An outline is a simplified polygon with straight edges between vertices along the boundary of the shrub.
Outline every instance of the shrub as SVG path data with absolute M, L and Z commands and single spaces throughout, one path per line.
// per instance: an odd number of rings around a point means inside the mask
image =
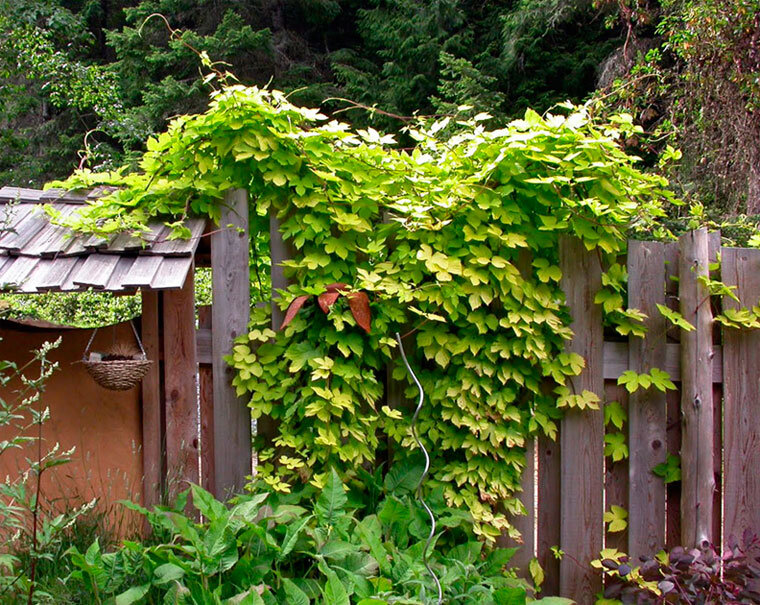
M 661 552 L 654 556 L 641 557 L 642 565 L 634 568 L 626 555 L 601 560 L 601 565 L 610 580 L 605 591 L 605 598 L 616 599 L 625 604 L 663 604 L 667 603 L 700 604 L 732 604 L 760 602 L 760 538 L 749 530 L 744 532 L 742 543 L 733 541 L 722 554 L 713 546 L 708 544 L 696 549 L 674 548 L 669 553 Z

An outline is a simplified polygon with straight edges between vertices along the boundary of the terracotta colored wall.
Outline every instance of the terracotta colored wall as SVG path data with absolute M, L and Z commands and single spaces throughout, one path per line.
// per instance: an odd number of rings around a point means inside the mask
M 29 351 L 62 335 L 61 346 L 50 354 L 50 360 L 59 362 L 59 368 L 50 379 L 42 398 L 42 405 L 50 408 L 51 418 L 44 424 L 43 437 L 46 445 L 51 446 L 58 442 L 62 449 L 76 448 L 70 463 L 48 470 L 43 482 L 43 496 L 55 506 L 98 498 L 98 509 L 106 513 L 111 524 L 122 536 L 131 533 L 136 519 L 115 503 L 125 498 L 140 502 L 142 487 L 140 388 L 136 387 L 128 391 L 114 392 L 102 388 L 92 380 L 81 363 L 72 363 L 81 359 L 91 330 L 37 330 L 3 327 L 0 331 L 0 359 L 16 361 L 20 366 L 31 357 Z M 135 343 L 128 323 L 100 329 L 93 344 L 93 350 L 106 350 L 114 342 Z M 29 448 L 25 451 L 9 450 L 0 456 L 0 476 L 17 476 L 19 467 L 23 467 L 24 457 L 33 453 Z M 18 386 L 16 382 L 0 388 L 0 395 L 8 401 Z M 0 427 L 0 440 L 8 437 Z

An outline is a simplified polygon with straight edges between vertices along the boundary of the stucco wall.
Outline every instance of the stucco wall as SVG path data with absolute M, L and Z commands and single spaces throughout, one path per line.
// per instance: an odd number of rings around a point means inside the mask
M 116 503 L 124 498 L 140 502 L 142 486 L 140 387 L 120 392 L 109 391 L 95 384 L 79 361 L 91 334 L 90 330 L 40 330 L 3 325 L 0 329 L 0 358 L 14 361 L 20 365 L 32 357 L 29 352 L 47 341 L 62 337 L 62 345 L 51 353 L 50 360 L 59 362 L 59 368 L 49 381 L 42 398 L 42 407 L 49 406 L 51 417 L 43 426 L 43 436 L 46 447 L 59 442 L 62 449 L 76 448 L 70 463 L 46 471 L 42 487 L 45 500 L 55 506 L 61 506 L 68 502 L 80 502 L 98 498 L 98 510 L 106 513 L 110 524 L 123 535 L 131 533 L 135 519 Z M 93 350 L 107 350 L 113 342 L 135 343 L 129 324 L 121 325 L 100 329 L 93 344 Z M 25 451 L 9 450 L 0 456 L 0 476 L 16 476 L 24 464 L 24 458 L 33 454 L 33 447 Z M 13 392 L 19 385 L 17 381 L 0 388 L 0 396 L 7 400 L 15 398 Z M 8 432 L 0 428 L 0 440 L 8 438 Z

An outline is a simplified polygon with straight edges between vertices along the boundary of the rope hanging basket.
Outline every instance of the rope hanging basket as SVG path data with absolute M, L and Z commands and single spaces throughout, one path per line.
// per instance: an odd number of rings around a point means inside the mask
M 93 332 L 85 350 L 82 362 L 90 375 L 97 384 L 106 389 L 116 391 L 128 390 L 139 384 L 151 366 L 152 361 L 147 359 L 144 349 L 133 322 L 129 321 L 140 350 L 140 355 L 125 356 L 114 354 L 104 354 L 99 358 L 97 353 L 88 353 L 97 331 L 97 327 Z M 114 359 L 106 359 L 109 357 L 119 357 Z

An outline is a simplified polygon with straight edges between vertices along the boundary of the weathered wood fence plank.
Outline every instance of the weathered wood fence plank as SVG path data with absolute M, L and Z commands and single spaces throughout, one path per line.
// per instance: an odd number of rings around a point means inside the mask
M 162 406 L 160 352 L 160 310 L 159 305 L 161 294 L 154 291 L 143 291 L 141 295 L 142 299 L 142 311 L 141 338 L 147 358 L 153 362 L 142 381 L 142 432 L 143 480 L 143 506 L 151 508 L 161 503 L 163 484 L 164 463 L 163 459 L 164 433 L 162 429 Z
M 581 602 L 590 602 L 594 594 L 602 588 L 599 574 L 590 567 L 590 562 L 597 558 L 603 544 L 603 501 L 604 493 L 603 410 L 571 409 L 566 412 L 561 425 L 561 512 L 560 545 L 566 555 L 560 563 L 560 594 Z M 601 268 L 598 255 L 588 251 L 580 240 L 563 236 L 560 241 L 560 265 L 563 274 L 562 285 L 573 319 L 572 326 L 574 337 L 567 347 L 568 351 L 577 353 L 585 359 L 586 367 L 572 382 L 573 390 L 579 394 L 587 390 L 603 397 L 603 336 L 601 307 L 593 302 L 601 284 Z
M 521 478 L 521 487 L 520 500 L 526 510 L 526 514 L 514 516 L 509 520 L 520 533 L 522 542 L 518 543 L 512 540 L 503 538 L 500 541 L 500 545 L 508 547 L 519 546 L 518 550 L 510 561 L 510 565 L 521 571 L 521 577 L 529 578 L 528 566 L 535 553 L 535 502 L 536 492 L 535 488 L 536 474 L 535 458 L 536 454 L 536 442 L 532 438 L 526 442 L 525 465 Z
M 724 543 L 728 544 L 731 537 L 739 539 L 745 529 L 760 530 L 760 331 L 725 328 L 723 332 L 724 366 L 724 452 L 726 461 L 723 478 L 724 496 Z M 760 298 L 760 250 L 724 248 L 722 252 L 722 280 L 728 285 L 737 286 L 736 293 L 740 301 L 740 305 L 726 296 L 723 300 L 724 310 L 757 305 Z
M 655 553 L 664 547 L 665 540 L 665 484 L 651 470 L 666 459 L 666 394 L 654 388 L 637 390 L 629 396 L 629 499 L 628 554 L 637 560 L 639 556 Z M 647 316 L 645 323 L 647 331 L 643 338 L 632 336 L 629 340 L 629 369 L 637 373 L 650 372 L 652 368 L 664 369 L 667 322 L 657 309 L 656 304 L 665 304 L 665 259 L 663 243 L 631 241 L 628 248 L 629 307 L 640 309 Z
M 713 414 L 712 383 L 712 315 L 708 290 L 699 278 L 709 274 L 709 237 L 706 228 L 684 234 L 680 240 L 679 279 L 680 310 L 683 317 L 696 328 L 692 331 L 681 330 L 681 365 L 683 369 L 681 379 L 681 401 L 683 428 L 681 453 L 682 465 L 682 488 L 681 501 L 683 545 L 693 547 L 705 541 L 712 542 L 712 521 L 714 489 Z
M 213 369 L 209 362 L 205 363 L 198 354 L 199 403 L 200 423 L 200 458 L 201 486 L 211 493 L 216 493 L 215 480 L 214 421 Z M 198 310 L 198 323 L 199 329 L 196 338 L 205 332 L 211 333 L 212 323 L 212 306 L 200 306 Z M 198 342 L 198 352 L 202 348 Z
M 249 212 L 246 190 L 237 189 L 229 192 L 226 196 L 220 219 L 220 228 L 212 235 L 211 246 L 212 283 L 214 296 L 212 310 L 212 335 L 214 463 L 215 494 L 220 498 L 227 498 L 244 487 L 247 476 L 251 474 L 251 417 L 246 401 L 238 396 L 231 383 L 234 371 L 223 358 L 231 353 L 235 338 L 247 331 L 250 312 L 249 231 Z
M 538 506 L 537 517 L 537 559 L 545 573 L 545 579 L 541 591 L 542 595 L 558 595 L 560 588 L 560 582 L 559 561 L 552 552 L 552 547 L 558 547 L 560 543 L 560 520 L 561 516 L 560 503 L 561 485 L 560 434 L 555 442 L 544 436 L 539 436 L 538 441 L 537 466 L 537 486 L 538 490 L 537 499 Z
M 164 387 L 166 411 L 166 441 L 167 489 L 170 500 L 180 491 L 189 488 L 189 482 L 199 483 L 197 371 L 195 330 L 194 286 L 193 274 L 191 270 L 182 289 L 166 291 L 163 295 L 164 361 Z

